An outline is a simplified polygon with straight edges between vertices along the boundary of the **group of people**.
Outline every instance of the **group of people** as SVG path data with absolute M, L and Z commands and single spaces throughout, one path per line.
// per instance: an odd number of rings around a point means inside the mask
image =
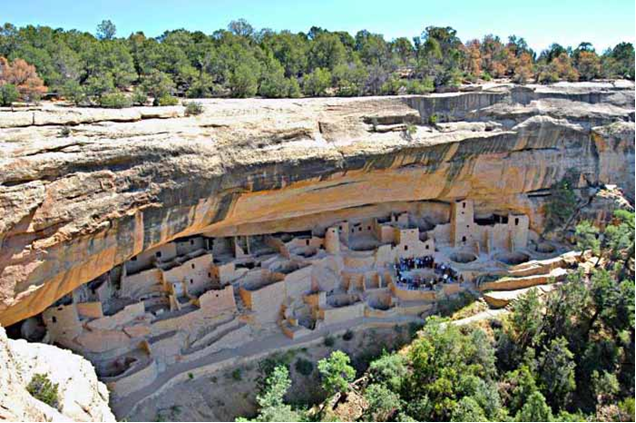
M 463 276 L 458 273 L 446 263 L 436 263 L 433 255 L 413 258 L 400 258 L 398 262 L 393 265 L 396 272 L 398 285 L 405 285 L 407 289 L 433 289 L 437 284 L 463 282 Z M 426 268 L 433 269 L 435 276 L 429 280 L 424 280 L 418 275 L 407 275 L 404 273 L 417 269 L 424 269 Z

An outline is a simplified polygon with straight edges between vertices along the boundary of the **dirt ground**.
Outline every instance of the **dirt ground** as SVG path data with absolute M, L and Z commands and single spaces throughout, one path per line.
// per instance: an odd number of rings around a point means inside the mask
M 273 354 L 262 360 L 225 369 L 205 377 L 197 378 L 178 384 L 162 393 L 159 397 L 144 401 L 138 406 L 133 414 L 128 416 L 127 421 L 234 421 L 238 416 L 251 417 L 257 412 L 256 397 L 261 381 L 268 369 L 280 363 L 287 363 L 293 383 L 287 394 L 287 401 L 291 403 L 316 404 L 324 399 L 324 394 L 321 389 L 316 363 L 336 350 L 342 350 L 350 356 L 359 376 L 365 370 L 370 361 L 382 354 L 383 350 L 390 351 L 402 345 L 410 340 L 409 325 L 404 325 L 385 328 L 359 329 L 342 335 L 325 337 L 321 343 Z

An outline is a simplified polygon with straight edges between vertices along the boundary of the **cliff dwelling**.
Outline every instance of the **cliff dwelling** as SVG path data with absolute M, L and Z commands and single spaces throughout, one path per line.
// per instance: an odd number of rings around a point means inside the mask
M 546 210 L 552 187 L 571 174 L 578 215 L 604 223 L 615 204 L 633 205 L 634 167 L 633 83 L 628 90 L 620 87 L 519 87 L 508 84 L 472 92 L 382 98 L 275 100 L 207 100 L 202 115 L 187 118 L 178 107 L 134 108 L 134 115 L 115 110 L 61 110 L 52 106 L 0 116 L 0 159 L 6 172 L 0 173 L 0 223 L 1 263 L 0 320 L 12 336 L 64 347 L 88 359 L 110 391 L 112 407 L 119 418 L 131 415 L 137 406 L 185 380 L 208 375 L 232 363 L 311 343 L 348 328 L 388 328 L 420 321 L 438 311 L 440 304 L 468 292 L 502 308 L 510 302 L 503 293 L 560 283 L 586 259 L 573 243 L 546 235 Z M 74 137 L 58 138 L 56 124 L 73 121 Z
M 364 320 L 398 322 L 433 310 L 438 299 L 454 295 L 466 289 L 479 289 L 480 275 L 507 274 L 510 267 L 534 260 L 556 257 L 561 250 L 544 253 L 537 247 L 538 235 L 530 229 L 528 216 L 516 213 L 487 215 L 476 219 L 474 200 L 460 199 L 449 203 L 412 202 L 399 204 L 387 214 L 379 214 L 378 209 L 361 210 L 360 216 L 337 222 L 328 213 L 314 217 L 314 226 L 306 231 L 224 237 L 213 237 L 205 234 L 179 238 L 143 252 L 61 298 L 33 320 L 41 324 L 23 325 L 23 336 L 32 339 L 39 335 L 54 343 L 77 352 L 90 360 L 115 397 L 122 397 L 151 385 L 157 376 L 176 363 L 187 363 L 262 337 L 264 333 L 279 331 L 294 341 L 325 329 L 358 323 Z

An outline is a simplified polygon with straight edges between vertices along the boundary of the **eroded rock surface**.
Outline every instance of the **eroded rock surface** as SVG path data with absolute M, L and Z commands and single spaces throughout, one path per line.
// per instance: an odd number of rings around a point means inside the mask
M 105 385 L 98 381 L 94 369 L 88 361 L 70 352 L 50 345 L 31 343 L 21 340 L 8 340 L 4 329 L 0 326 L 0 420 L 5 421 L 116 421 L 108 405 L 108 392 Z M 59 401 L 60 405 L 59 410 L 51 407 L 30 395 L 26 388 L 35 374 L 46 374 L 53 383 L 58 384 Z
M 42 312 L 59 298 L 144 251 L 180 237 L 202 233 L 213 237 L 307 230 L 330 215 L 337 221 L 361 208 L 381 207 L 387 203 L 427 200 L 449 202 L 464 198 L 472 199 L 479 213 L 502 211 L 528 215 L 531 229 L 539 233 L 544 225 L 541 211 L 548 188 L 573 168 L 579 188 L 616 183 L 633 203 L 634 181 L 634 87 L 591 84 L 578 86 L 528 87 L 490 87 L 480 92 L 423 96 L 345 99 L 263 100 L 204 100 L 205 112 L 198 117 L 182 117 L 182 109 L 80 110 L 48 105 L 37 111 L 0 113 L 0 322 L 6 326 Z M 60 138 L 61 125 L 68 125 L 72 135 Z M 440 127 L 428 125 L 430 115 L 437 115 Z

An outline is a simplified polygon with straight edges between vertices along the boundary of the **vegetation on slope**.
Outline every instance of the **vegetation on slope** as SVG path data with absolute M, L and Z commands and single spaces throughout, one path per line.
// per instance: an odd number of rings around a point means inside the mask
M 480 326 L 456 326 L 444 318 L 430 317 L 410 345 L 398 352 L 386 354 L 372 362 L 363 376 L 354 382 L 355 373 L 344 353 L 337 351 L 317 364 L 328 399 L 321 407 L 292 407 L 284 402 L 284 395 L 290 385 L 286 366 L 279 366 L 270 376 L 259 399 L 260 412 L 255 421 L 345 420 L 402 421 L 634 421 L 634 212 L 616 211 L 614 220 L 602 231 L 585 222 L 576 227 L 579 247 L 599 253 L 601 261 L 589 274 L 581 272 L 571 274 L 566 281 L 546 297 L 540 297 L 537 290 L 531 290 L 515 302 L 511 311 L 502 321 Z
M 468 82 L 506 77 L 520 83 L 589 80 L 596 78 L 634 78 L 634 46 L 629 43 L 621 43 L 599 55 L 590 43 L 582 42 L 576 49 L 555 44 L 538 54 L 530 49 L 523 38 L 512 36 L 506 42 L 493 35 L 487 35 L 481 40 L 462 42 L 452 27 L 427 27 L 421 35 L 410 40 L 404 36 L 387 42 L 382 35 L 362 30 L 353 36 L 346 32 L 313 27 L 306 33 L 277 32 L 267 29 L 257 30 L 244 20 L 230 22 L 226 30 L 217 30 L 211 35 L 182 29 L 164 32 L 160 37 L 150 38 L 139 32 L 118 39 L 115 24 L 105 20 L 97 27 L 97 34 L 32 25 L 18 28 L 7 22 L 0 29 L 0 98 L 5 105 L 17 100 L 13 87 L 19 91 L 18 97 L 27 101 L 35 100 L 45 92 L 44 83 L 51 93 L 63 96 L 76 104 L 109 107 L 126 107 L 132 104 L 145 104 L 147 96 L 153 97 L 155 105 L 173 104 L 175 95 L 196 98 L 217 96 L 246 97 L 261 96 L 270 98 L 331 95 L 350 96 L 406 93 L 419 94 Z M 34 66 L 39 77 L 32 72 L 28 80 L 15 80 L 6 76 L 8 67 Z

